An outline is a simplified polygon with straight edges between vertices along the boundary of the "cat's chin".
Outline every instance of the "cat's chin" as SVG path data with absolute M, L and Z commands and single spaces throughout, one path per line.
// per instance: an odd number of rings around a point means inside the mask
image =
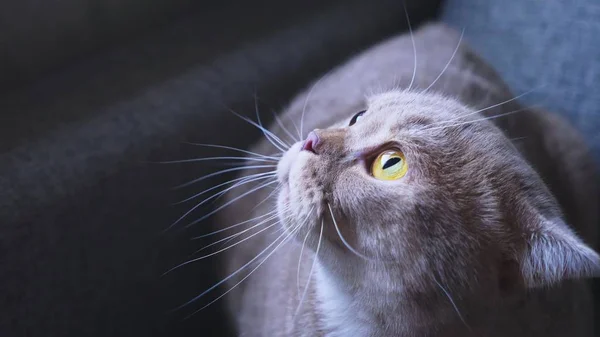
M 292 235 L 295 241 L 307 243 L 304 238 L 310 237 L 308 244 L 311 248 L 315 249 L 320 232 L 320 226 L 321 222 L 315 212 L 307 213 L 301 212 L 296 209 L 292 210 L 290 203 L 290 187 L 286 184 L 282 184 L 277 200 L 277 212 L 281 228 L 288 234 Z M 313 235 L 308 235 L 310 231 Z

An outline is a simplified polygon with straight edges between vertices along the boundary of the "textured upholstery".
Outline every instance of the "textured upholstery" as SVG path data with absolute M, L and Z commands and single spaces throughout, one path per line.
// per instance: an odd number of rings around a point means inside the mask
M 465 29 L 465 39 L 497 69 L 516 94 L 528 93 L 522 97 L 522 101 L 532 105 L 537 105 L 561 114 L 570 120 L 586 136 L 599 164 L 600 160 L 600 118 L 598 114 L 600 103 L 600 24 L 600 5 L 597 0 L 578 0 L 574 1 L 550 0 L 543 1 L 529 0 L 486 1 L 450 0 L 445 1 L 444 20 L 455 27 Z
M 402 2 L 393 0 L 324 2 L 320 1 L 261 1 L 264 6 L 242 1 L 209 9 L 199 7 L 161 29 L 125 38 L 108 49 L 86 45 L 89 33 L 77 29 L 89 19 L 79 18 L 81 25 L 74 24 L 61 43 L 82 45 L 64 55 L 50 53 L 61 53 L 41 35 L 28 41 L 46 41 L 14 53 L 32 54 L 27 60 L 14 55 L 0 61 L 2 69 L 15 69 L 12 76 L 26 79 L 19 90 L 12 87 L 0 96 L 0 221 L 0 336 L 225 336 L 227 331 L 219 313 L 219 302 L 187 320 L 181 320 L 201 303 L 170 314 L 168 310 L 188 300 L 216 281 L 212 273 L 216 260 L 210 260 L 161 276 L 164 271 L 182 261 L 204 243 L 189 238 L 210 230 L 210 220 L 185 231 L 182 226 L 163 234 L 162 230 L 191 206 L 170 204 L 210 185 L 215 180 L 176 192 L 171 187 L 216 169 L 204 164 L 160 165 L 151 162 L 223 153 L 181 144 L 185 141 L 248 147 L 258 134 L 227 111 L 231 108 L 243 114 L 254 114 L 254 93 L 260 97 L 260 110 L 267 121 L 272 110 L 278 111 L 298 89 L 354 52 L 406 27 Z M 435 14 L 437 1 L 417 1 L 408 7 L 413 22 Z M 124 11 L 115 20 L 124 24 L 135 19 Z M 58 62 L 61 66 L 40 77 L 42 70 Z M 27 35 L 44 27 L 38 21 Z M 78 54 L 79 62 L 64 61 Z M 6 12 L 2 12 L 2 23 L 6 23 Z M 54 59 L 44 61 L 45 52 Z M 154 22 L 150 13 L 145 22 Z

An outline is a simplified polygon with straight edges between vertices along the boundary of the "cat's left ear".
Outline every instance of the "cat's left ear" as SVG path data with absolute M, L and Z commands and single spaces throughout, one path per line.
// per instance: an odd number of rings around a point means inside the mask
M 518 259 L 523 280 L 527 287 L 537 287 L 551 285 L 569 279 L 587 278 L 600 276 L 600 256 L 580 239 L 561 219 L 548 220 L 544 219 L 535 230 L 525 236 L 525 248 Z

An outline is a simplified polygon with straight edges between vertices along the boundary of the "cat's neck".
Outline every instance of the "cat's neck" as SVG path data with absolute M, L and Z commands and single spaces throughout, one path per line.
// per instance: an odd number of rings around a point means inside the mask
M 464 336 L 466 332 L 464 322 L 436 322 L 431 316 L 431 311 L 426 309 L 420 310 L 414 310 L 418 306 L 402 297 L 397 288 L 392 292 L 371 291 L 367 289 L 357 289 L 355 285 L 347 283 L 318 263 L 315 274 L 315 289 L 319 312 L 326 337 L 354 336 L 359 337 L 381 337 L 392 336 L 396 337 L 413 336 L 442 336 L 453 337 Z M 439 335 L 442 329 L 444 334 Z
M 371 318 L 363 313 L 363 309 L 356 305 L 355 300 L 349 292 L 341 286 L 335 276 L 331 274 L 321 265 L 317 265 L 315 276 L 317 302 L 319 306 L 319 310 L 322 317 L 323 330 L 327 333 L 326 337 L 348 336 L 365 337 L 372 336 L 375 331 Z

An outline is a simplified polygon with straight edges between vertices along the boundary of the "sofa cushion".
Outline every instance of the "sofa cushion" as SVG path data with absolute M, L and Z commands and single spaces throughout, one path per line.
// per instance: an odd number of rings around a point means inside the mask
M 175 166 L 156 165 L 149 162 L 212 155 L 218 153 L 180 144 L 184 141 L 222 144 L 246 148 L 258 137 L 257 132 L 228 112 L 229 107 L 244 114 L 254 115 L 254 94 L 259 95 L 264 119 L 272 119 L 271 109 L 278 110 L 300 88 L 358 50 L 406 27 L 402 3 L 394 0 L 365 1 L 355 0 L 331 5 L 307 1 L 271 2 L 269 14 L 252 3 L 236 5 L 223 12 L 196 12 L 159 33 L 114 50 L 100 53 L 23 89 L 5 94 L 0 100 L 0 109 L 8 119 L 0 123 L 0 228 L 0 336 L 223 336 L 227 330 L 219 315 L 219 302 L 186 321 L 184 316 L 198 308 L 196 304 L 168 315 L 168 310 L 188 300 L 215 282 L 216 260 L 211 259 L 160 277 L 163 272 L 184 260 L 204 243 L 189 238 L 210 231 L 210 221 L 186 230 L 179 226 L 165 234 L 161 232 L 190 206 L 169 204 L 215 183 L 215 179 L 175 193 L 171 187 L 214 170 L 215 166 L 198 164 Z M 408 10 L 414 22 L 435 13 L 435 2 L 423 1 Z

